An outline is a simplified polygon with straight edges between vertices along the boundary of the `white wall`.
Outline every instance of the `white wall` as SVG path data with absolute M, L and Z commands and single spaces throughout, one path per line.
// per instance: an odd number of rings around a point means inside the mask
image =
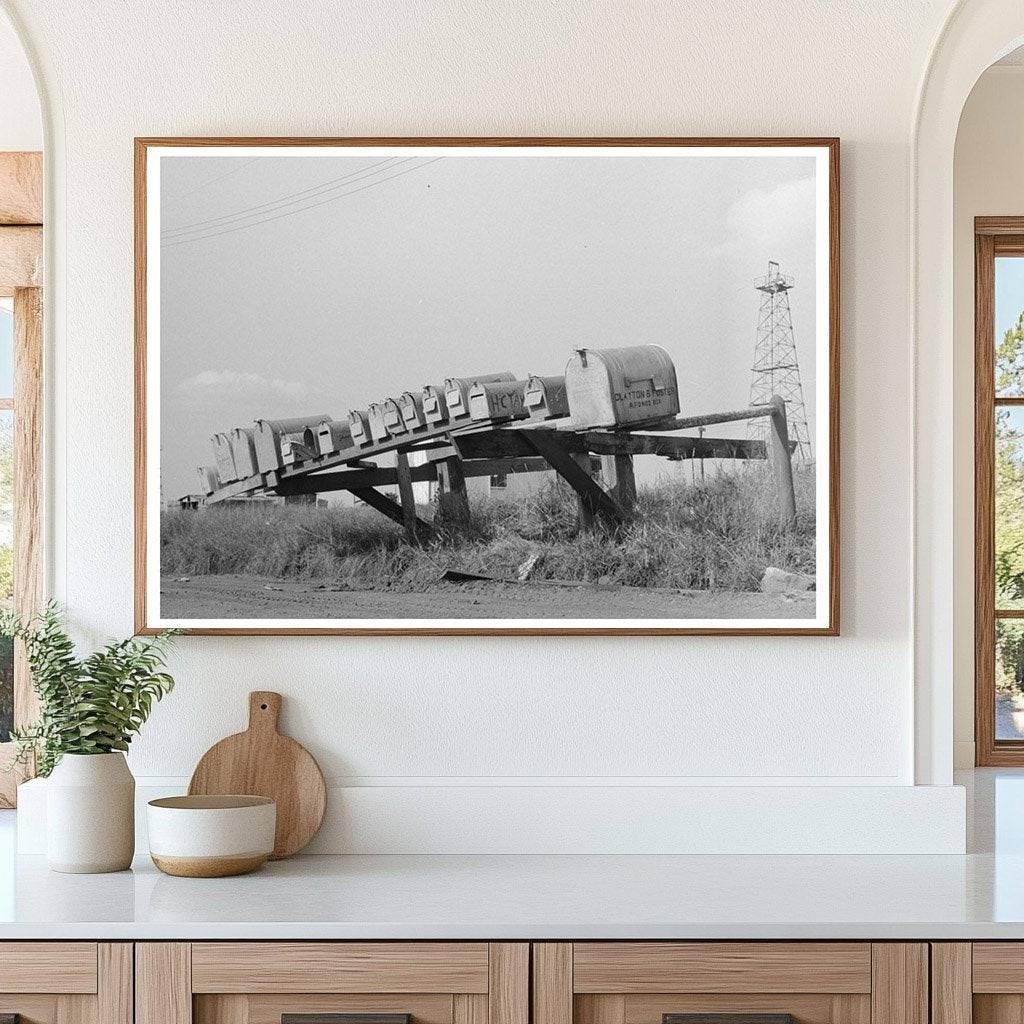
M 974 765 L 974 596 L 971 584 L 974 573 L 974 217 L 988 215 L 1024 215 L 1024 65 L 994 66 L 981 76 L 966 103 L 957 136 L 954 167 L 954 232 L 955 312 L 954 369 L 956 444 L 954 453 L 955 531 L 955 575 L 960 584 L 954 591 L 955 636 L 954 733 L 957 767 Z
M 212 740 L 241 724 L 245 692 L 256 687 L 280 689 L 287 697 L 286 726 L 311 746 L 332 781 L 357 797 L 369 788 L 422 795 L 413 805 L 434 806 L 469 786 L 555 787 L 625 782 L 736 786 L 908 786 L 913 780 L 913 675 L 911 661 L 911 355 L 907 326 L 910 286 L 908 158 L 915 94 L 947 0 L 894 0 L 886 5 L 720 0 L 716 3 L 546 4 L 517 0 L 496 7 L 484 0 L 296 5 L 279 0 L 211 5 L 68 4 L 52 0 L 3 0 L 28 33 L 53 109 L 50 288 L 52 339 L 52 586 L 84 633 L 97 637 L 132 628 L 132 363 L 131 138 L 136 135 L 552 134 L 835 135 L 843 137 L 842 410 L 842 631 L 840 639 L 217 639 L 182 639 L 173 663 L 180 686 L 133 749 L 132 766 L 142 776 L 180 779 Z M 894 834 L 878 789 L 879 833 Z M 830 803 L 822 790 L 822 828 Z

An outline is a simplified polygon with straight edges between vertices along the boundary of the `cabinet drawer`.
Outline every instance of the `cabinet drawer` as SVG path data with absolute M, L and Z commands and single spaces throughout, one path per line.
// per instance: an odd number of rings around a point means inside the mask
M 194 993 L 487 993 L 488 985 L 489 952 L 487 943 L 197 943 L 192 945 L 192 988 Z
M 0 1018 L 9 1015 L 18 1017 L 23 1024 L 132 1024 L 133 974 L 132 945 L 127 943 L 53 942 L 0 942 Z
M 97 992 L 98 969 L 98 952 L 96 943 L 82 942 L 0 942 L 0 993 L 50 993 L 93 994 Z
M 866 943 L 579 943 L 574 946 L 573 980 L 575 993 L 657 993 L 661 992 L 756 993 L 802 992 L 807 993 L 871 993 L 871 946 Z
M 538 943 L 533 946 L 533 992 L 534 1024 L 888 1024 L 928 1024 L 928 949 L 923 943 L 804 942 L 591 942 L 583 943 Z M 714 1014 L 714 1023 L 699 1019 Z
M 204 942 L 200 943 L 141 943 L 136 946 L 137 1024 L 281 1024 L 285 1016 L 312 1024 L 329 1015 L 361 1015 L 362 1020 L 340 1024 L 390 1024 L 395 1015 L 407 1016 L 409 1024 L 529 1024 L 529 946 L 525 943 L 447 942 Z
M 1024 942 L 979 942 L 975 943 L 932 943 L 932 1015 L 934 1024 L 998 1024 L 1024 1020 Z

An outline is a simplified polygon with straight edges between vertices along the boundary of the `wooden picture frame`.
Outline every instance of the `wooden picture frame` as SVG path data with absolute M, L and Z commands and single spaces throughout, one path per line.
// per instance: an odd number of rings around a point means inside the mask
M 171 624 L 188 632 L 209 635 L 480 635 L 634 635 L 643 636 L 696 635 L 835 635 L 839 633 L 840 586 L 839 366 L 839 140 L 835 138 L 369 138 L 228 138 L 148 137 L 135 139 L 135 619 L 138 633 L 152 633 Z M 815 287 L 818 304 L 817 375 L 827 382 L 818 399 L 816 458 L 827 465 L 826 478 L 815 485 L 819 503 L 827 501 L 827 512 L 816 513 L 817 551 L 828 553 L 817 561 L 813 617 L 760 620 L 749 626 L 743 619 L 701 620 L 690 626 L 686 620 L 624 619 L 586 621 L 577 619 L 511 620 L 495 625 L 484 619 L 415 620 L 411 619 L 314 621 L 246 620 L 238 626 L 224 619 L 171 620 L 159 614 L 160 588 L 154 569 L 154 539 L 150 534 L 162 506 L 154 497 L 150 419 L 158 397 L 147 394 L 154 375 L 150 350 L 153 316 L 160 311 L 160 299 L 149 286 L 157 249 L 148 224 L 160 207 L 160 192 L 149 188 L 160 159 L 184 153 L 201 155 L 217 149 L 235 155 L 240 146 L 258 155 L 334 149 L 489 149 L 495 153 L 511 149 L 532 153 L 550 147 L 572 152 L 658 149 L 692 156 L 697 149 L 737 157 L 742 150 L 766 157 L 773 150 L 820 156 L 817 214 L 826 253 L 819 251 Z M 636 497 L 630 461 L 609 453 L 603 483 L 594 485 L 594 470 L 549 445 L 553 433 L 537 432 L 528 449 L 514 456 L 522 464 L 543 460 L 578 492 L 581 518 L 609 516 Z M 411 488 L 426 473 L 397 451 L 395 468 L 371 478 L 397 484 L 400 501 L 377 502 L 374 481 L 364 485 L 351 468 L 333 481 L 399 522 L 412 541 L 427 526 L 417 514 Z M 799 443 L 773 427 L 758 450 L 733 441 L 724 448 L 700 448 L 704 433 L 688 450 L 714 452 L 706 458 L 764 458 L 772 452 L 797 449 Z M 437 469 L 437 501 L 459 505 L 461 447 L 452 447 L 458 458 Z M 751 404 L 729 414 L 697 416 L 686 427 L 767 416 L 764 406 Z M 298 494 L 303 487 L 273 473 L 260 477 L 276 495 Z M 784 473 L 777 493 L 785 516 Z M 488 471 L 483 456 L 474 472 Z M 223 487 L 204 496 L 227 494 Z M 231 223 L 228 215 L 210 220 Z M 782 281 L 777 264 L 768 264 Z

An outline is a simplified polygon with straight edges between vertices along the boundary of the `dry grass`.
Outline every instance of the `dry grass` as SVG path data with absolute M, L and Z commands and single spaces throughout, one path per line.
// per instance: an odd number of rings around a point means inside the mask
M 529 557 L 539 556 L 530 578 L 597 581 L 634 586 L 737 591 L 756 591 L 767 565 L 813 574 L 815 565 L 814 478 L 812 467 L 796 470 L 798 528 L 792 532 L 779 529 L 774 485 L 765 465 L 753 465 L 736 472 L 709 475 L 706 485 L 692 485 L 676 475 L 641 490 L 634 521 L 618 530 L 580 531 L 575 496 L 563 484 L 555 484 L 516 504 L 488 498 L 474 504 L 472 529 L 465 533 L 446 533 L 422 549 L 409 546 L 396 526 L 372 509 L 273 505 L 214 507 L 197 512 L 165 510 L 161 519 L 161 560 L 164 573 L 179 575 L 230 573 L 282 578 L 329 580 L 361 588 L 425 589 L 447 568 L 509 576 Z

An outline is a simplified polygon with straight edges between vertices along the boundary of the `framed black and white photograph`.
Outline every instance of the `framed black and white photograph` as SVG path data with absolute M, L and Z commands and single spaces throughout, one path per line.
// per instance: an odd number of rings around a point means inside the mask
M 149 138 L 136 141 L 136 620 L 140 633 L 174 626 L 199 633 L 490 634 L 834 634 L 838 632 L 838 139 L 189 139 Z

